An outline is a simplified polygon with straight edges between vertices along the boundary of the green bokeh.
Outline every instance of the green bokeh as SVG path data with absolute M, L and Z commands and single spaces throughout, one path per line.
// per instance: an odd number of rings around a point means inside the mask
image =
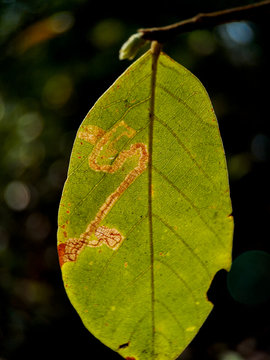
M 268 253 L 260 251 L 250 251 L 240 255 L 233 263 L 230 271 L 228 274 L 227 281 L 229 290 L 234 299 L 244 304 L 255 305 L 263 302 L 270 298 L 270 256 Z

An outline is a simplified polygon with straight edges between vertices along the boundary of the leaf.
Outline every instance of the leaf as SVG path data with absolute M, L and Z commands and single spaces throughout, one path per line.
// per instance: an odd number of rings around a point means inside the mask
M 171 360 L 176 358 L 194 337 L 210 312 L 213 305 L 207 299 L 206 293 L 216 272 L 223 268 L 229 270 L 231 262 L 231 253 L 233 224 L 225 158 L 216 118 L 208 96 L 200 81 L 187 70 L 162 53 L 159 57 L 155 93 L 155 115 L 153 128 L 149 119 L 149 103 L 151 95 L 151 53 L 150 50 L 125 71 L 97 102 L 88 114 L 79 129 L 73 148 L 67 180 L 63 192 L 59 214 L 58 249 L 64 283 L 69 298 L 87 328 L 105 344 L 127 359 L 146 360 Z

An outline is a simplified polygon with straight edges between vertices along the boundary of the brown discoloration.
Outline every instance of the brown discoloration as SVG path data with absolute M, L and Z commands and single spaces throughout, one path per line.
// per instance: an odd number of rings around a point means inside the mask
M 137 360 L 133 357 L 127 357 L 124 359 L 129 360 Z
M 102 129 L 96 126 L 90 125 L 86 125 L 88 126 L 83 126 L 83 132 L 79 132 L 78 135 L 79 138 L 91 143 L 93 145 L 95 145 L 98 140 L 104 135 L 105 131 Z
M 101 226 L 95 231 L 95 235 L 97 238 L 98 244 L 93 243 L 95 241 L 89 242 L 88 246 L 92 247 L 101 246 L 103 242 L 105 244 L 109 247 L 115 250 L 116 250 L 123 240 L 125 238 L 115 229 L 110 229 L 105 226 Z
M 59 244 L 57 249 L 58 251 L 58 253 L 60 266 L 61 268 L 62 266 L 63 265 L 65 261 L 64 259 L 65 253 L 65 249 L 66 245 L 65 243 L 60 243 L 62 244 Z
M 83 239 L 69 238 L 66 243 L 58 245 L 62 245 L 66 246 L 62 249 L 61 248 L 62 253 L 64 251 L 62 254 L 60 263 L 61 267 L 65 262 L 71 261 L 75 261 L 77 258 L 79 254 L 85 246 L 86 244 L 87 246 L 87 241 L 84 241 Z M 59 249 L 58 252 L 59 254 Z M 60 254 L 59 257 L 60 259 Z
M 124 240 L 124 236 L 115 228 L 111 229 L 105 226 L 100 226 L 100 224 L 105 218 L 120 197 L 136 179 L 136 178 L 146 170 L 148 161 L 148 154 L 146 145 L 142 143 L 132 144 L 129 149 L 121 151 L 111 165 L 110 162 L 117 154 L 116 145 L 119 140 L 124 136 L 132 138 L 137 132 L 122 121 L 114 127 L 108 132 L 104 134 L 104 130 L 94 126 L 90 126 L 84 127 L 85 132 L 80 132 L 78 136 L 83 139 L 92 143 L 98 141 L 96 145 L 93 149 L 89 157 L 89 165 L 92 170 L 106 172 L 112 174 L 121 168 L 127 159 L 134 156 L 138 157 L 138 165 L 128 173 L 117 189 L 110 195 L 107 198 L 97 213 L 94 220 L 88 225 L 84 233 L 81 234 L 79 239 L 71 238 L 66 242 L 65 253 L 62 258 L 64 262 L 76 260 L 79 254 L 85 246 L 93 247 L 97 247 L 105 244 L 112 249 L 116 250 Z
M 117 155 L 116 145 L 119 140 L 124 136 L 131 138 L 136 134 L 135 130 L 126 125 L 124 121 L 122 121 L 114 127 L 101 138 L 94 148 L 89 157 L 89 165 L 93 170 L 106 172 L 111 173 L 115 172 L 122 166 L 127 157 L 133 156 L 126 153 L 130 151 L 121 151 L 115 161 L 111 164 L 97 164 L 102 159 L 109 159 Z

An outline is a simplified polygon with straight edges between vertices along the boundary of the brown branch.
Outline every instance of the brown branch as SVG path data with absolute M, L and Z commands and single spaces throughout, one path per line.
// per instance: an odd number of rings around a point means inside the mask
M 141 29 L 137 31 L 142 34 L 142 39 L 152 41 L 157 41 L 160 43 L 164 43 L 173 37 L 184 33 L 200 29 L 203 29 L 220 25 L 226 23 L 245 20 L 253 20 L 264 19 L 269 18 L 270 8 L 270 1 L 264 1 L 254 4 L 216 12 L 211 13 L 199 14 L 192 18 L 169 26 L 157 28 Z

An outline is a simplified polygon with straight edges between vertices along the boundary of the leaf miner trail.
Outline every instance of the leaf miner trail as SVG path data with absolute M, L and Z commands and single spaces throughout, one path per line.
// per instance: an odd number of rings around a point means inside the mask
M 138 158 L 138 164 L 131 170 L 113 193 L 108 196 L 103 204 L 99 209 L 94 220 L 89 223 L 85 231 L 80 235 L 79 239 L 75 238 L 69 238 L 66 243 L 60 244 L 58 248 L 61 266 L 66 262 L 71 261 L 76 261 L 78 256 L 85 246 L 96 247 L 106 244 L 111 249 L 116 250 L 124 240 L 124 236 L 115 228 L 109 228 L 100 224 L 105 218 L 120 197 L 136 179 L 136 178 L 146 170 L 149 157 L 146 144 L 140 143 L 131 144 L 129 150 L 123 150 L 118 153 L 116 146 L 120 139 L 124 136 L 131 138 L 136 134 L 136 131 L 130 127 L 123 121 L 115 125 L 112 129 L 107 132 L 95 126 L 89 126 L 85 127 L 84 131 L 79 133 L 80 138 L 95 145 L 88 159 L 90 168 L 96 171 L 101 171 L 107 173 L 112 174 L 118 171 L 128 159 L 134 156 Z M 115 160 L 110 164 L 111 159 Z

